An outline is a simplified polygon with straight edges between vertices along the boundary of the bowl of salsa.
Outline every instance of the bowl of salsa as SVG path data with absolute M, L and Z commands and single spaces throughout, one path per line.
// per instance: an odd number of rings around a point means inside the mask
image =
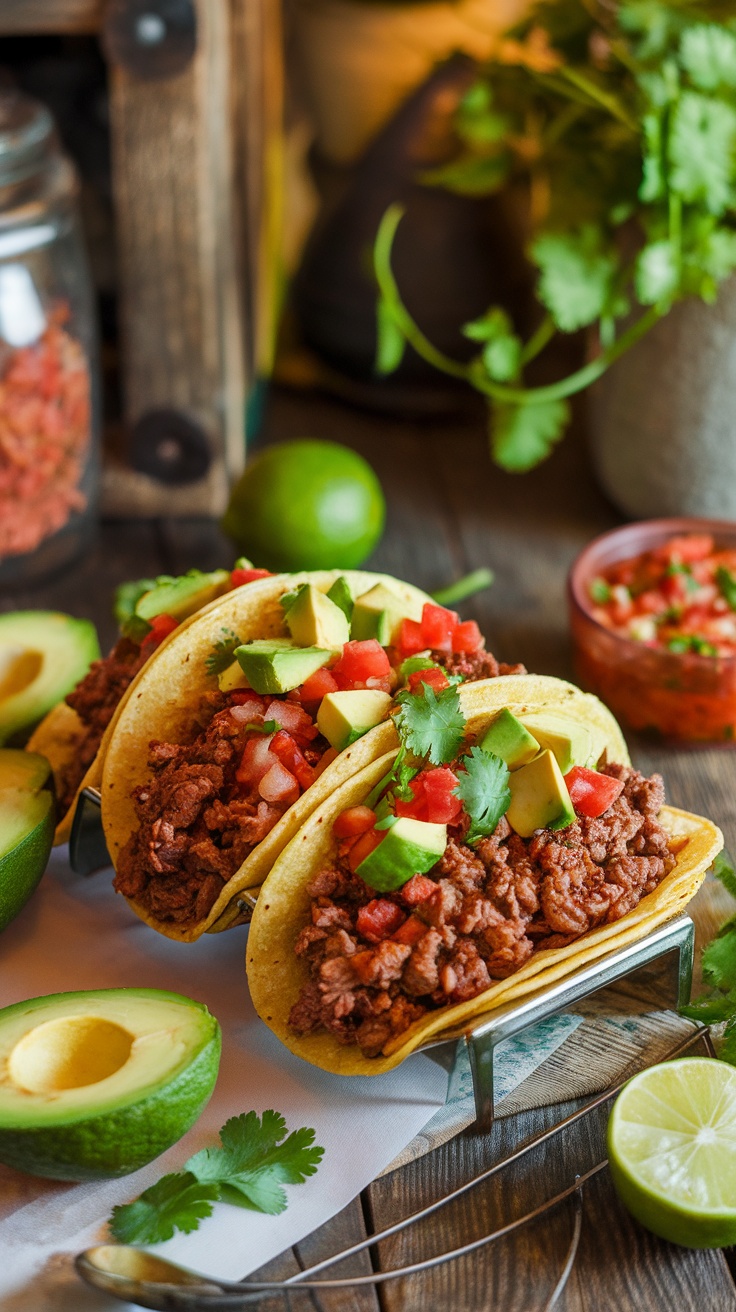
M 598 695 L 632 729 L 680 740 L 731 743 L 736 742 L 736 522 L 674 517 L 629 524 L 594 539 L 578 556 L 568 578 L 568 596 L 576 675 L 581 684 Z

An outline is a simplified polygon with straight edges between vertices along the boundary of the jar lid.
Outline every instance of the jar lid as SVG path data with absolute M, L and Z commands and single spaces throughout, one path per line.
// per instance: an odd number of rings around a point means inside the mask
M 20 92 L 3 90 L 0 94 L 0 186 L 22 181 L 37 171 L 47 153 L 49 144 L 54 132 L 54 121 L 49 111 L 44 105 Z

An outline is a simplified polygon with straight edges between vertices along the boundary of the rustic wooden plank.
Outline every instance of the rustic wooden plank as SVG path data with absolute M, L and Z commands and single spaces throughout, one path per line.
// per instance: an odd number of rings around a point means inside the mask
M 220 511 L 227 497 L 226 451 L 241 448 L 245 397 L 242 308 L 233 228 L 230 93 L 229 9 L 218 0 L 197 0 L 197 51 L 191 64 L 178 77 L 143 83 L 118 66 L 111 69 L 111 127 L 115 200 L 122 296 L 121 317 L 126 420 L 131 424 L 152 408 L 175 408 L 202 426 L 216 456 L 205 480 L 170 488 L 114 463 L 106 470 L 104 500 L 110 513 L 150 515 L 165 510 L 173 515 Z
M 279 1280 L 285 1279 L 310 1265 L 363 1239 L 366 1233 L 360 1200 L 356 1199 L 327 1223 L 294 1247 L 253 1273 L 252 1279 Z M 317 1308 L 321 1312 L 379 1312 L 379 1302 L 372 1287 L 312 1293 L 289 1293 L 289 1303 L 295 1312 L 307 1312 L 308 1308 Z M 325 1278 L 369 1274 L 372 1266 L 368 1254 L 364 1252 L 337 1268 L 331 1268 L 325 1272 Z M 281 1312 L 285 1304 L 280 1297 L 266 1299 L 258 1305 L 266 1312 Z
M 0 7 L 0 35 L 17 35 L 51 33 L 84 34 L 97 32 L 101 25 L 105 0 L 2 0 Z

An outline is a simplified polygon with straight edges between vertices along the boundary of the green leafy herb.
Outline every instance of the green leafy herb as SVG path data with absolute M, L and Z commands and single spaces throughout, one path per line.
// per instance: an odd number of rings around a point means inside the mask
M 279 731 L 281 727 L 277 721 L 273 720 L 269 720 L 260 725 L 252 722 L 247 725 L 249 731 L 259 733 L 265 735 L 270 735 Z
M 220 1131 L 221 1146 L 202 1150 L 189 1159 L 182 1171 L 165 1176 L 132 1203 L 114 1208 L 110 1222 L 111 1232 L 118 1241 L 133 1244 L 153 1244 L 168 1240 L 177 1229 L 187 1233 L 197 1229 L 200 1221 L 210 1215 L 215 1200 L 272 1214 L 280 1213 L 287 1207 L 287 1198 L 281 1184 L 299 1184 L 316 1171 L 325 1150 L 314 1145 L 314 1130 L 302 1128 L 288 1135 L 285 1119 L 274 1110 L 266 1110 L 260 1119 L 254 1111 L 230 1119 Z
M 208 674 L 217 675 L 223 672 L 233 663 L 235 649 L 242 644 L 242 639 L 230 629 L 223 626 L 221 630 L 221 636 L 215 643 L 211 653 L 206 659 L 205 663 Z
M 494 832 L 499 821 L 508 808 L 511 798 L 508 766 L 498 757 L 474 745 L 462 761 L 463 768 L 458 771 L 458 785 L 453 791 L 460 797 L 471 822 L 466 838 L 466 842 L 473 843 Z
M 611 587 L 603 577 L 596 577 L 591 582 L 589 586 L 589 594 L 591 599 L 595 604 L 600 605 L 606 604 L 611 598 Z
M 513 472 L 523 472 L 548 456 L 570 420 L 569 398 L 592 384 L 678 301 L 695 295 L 712 304 L 724 279 L 736 270 L 736 14 L 728 0 L 623 0 L 611 5 L 579 0 L 546 0 L 500 41 L 497 54 L 463 96 L 454 121 L 460 143 L 456 157 L 424 176 L 424 182 L 468 195 L 490 195 L 508 186 L 529 196 L 529 257 L 537 272 L 538 325 L 525 341 L 503 306 L 494 304 L 461 331 L 478 349 L 469 361 L 452 358 L 433 345 L 405 307 L 391 267 L 391 249 L 402 211 L 395 204 L 386 212 L 375 241 L 374 266 L 378 287 L 379 369 L 387 374 L 397 367 L 408 345 L 433 367 L 472 386 L 486 397 L 491 411 L 490 438 L 494 461 Z M 555 336 L 593 327 L 598 345 L 589 361 L 568 376 L 536 386 L 526 369 Z
M 703 1024 L 726 1023 L 719 1055 L 721 1059 L 736 1065 L 736 917 L 731 917 L 720 929 L 717 935 L 704 949 L 702 955 L 702 972 L 704 980 L 711 991 L 681 1009 L 682 1014 Z M 729 857 L 725 852 L 721 852 L 713 862 L 713 872 L 732 896 L 736 897 L 736 873 Z
M 344 576 L 340 575 L 327 591 L 327 597 L 344 612 L 349 624 L 351 620 L 354 607 L 354 601 L 352 592 Z
M 305 587 L 307 587 L 307 584 L 303 584 L 298 587 L 282 594 L 280 598 L 280 604 L 285 614 L 287 613 Z
M 717 569 L 716 576 L 716 582 L 719 590 L 731 609 L 736 611 L 736 576 L 729 570 L 726 567 L 722 566 Z
M 401 691 L 396 698 L 399 708 L 395 715 L 395 723 L 402 743 L 416 756 L 427 759 L 432 764 L 437 765 L 451 761 L 456 756 L 464 738 L 466 721 L 461 709 L 457 689 L 452 685 L 437 694 L 428 684 L 422 684 L 416 692 Z
M 494 575 L 492 570 L 486 567 L 481 567 L 460 578 L 456 582 L 436 591 L 431 594 L 435 602 L 443 606 L 451 606 L 459 603 L 482 590 L 489 588 L 494 580 Z M 424 668 L 419 665 L 414 668 Z
M 717 656 L 717 648 L 705 639 L 697 635 L 677 635 L 668 640 L 667 646 L 668 650 L 676 654 L 683 654 L 691 652 L 698 655 L 712 657 Z

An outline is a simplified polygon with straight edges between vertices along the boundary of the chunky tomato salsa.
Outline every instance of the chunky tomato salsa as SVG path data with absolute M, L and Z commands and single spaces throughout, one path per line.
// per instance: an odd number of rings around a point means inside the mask
M 736 549 L 719 549 L 709 533 L 674 536 L 656 548 L 613 565 L 590 582 L 589 591 L 593 619 L 623 637 L 676 654 L 690 653 L 707 657 L 736 655 Z

